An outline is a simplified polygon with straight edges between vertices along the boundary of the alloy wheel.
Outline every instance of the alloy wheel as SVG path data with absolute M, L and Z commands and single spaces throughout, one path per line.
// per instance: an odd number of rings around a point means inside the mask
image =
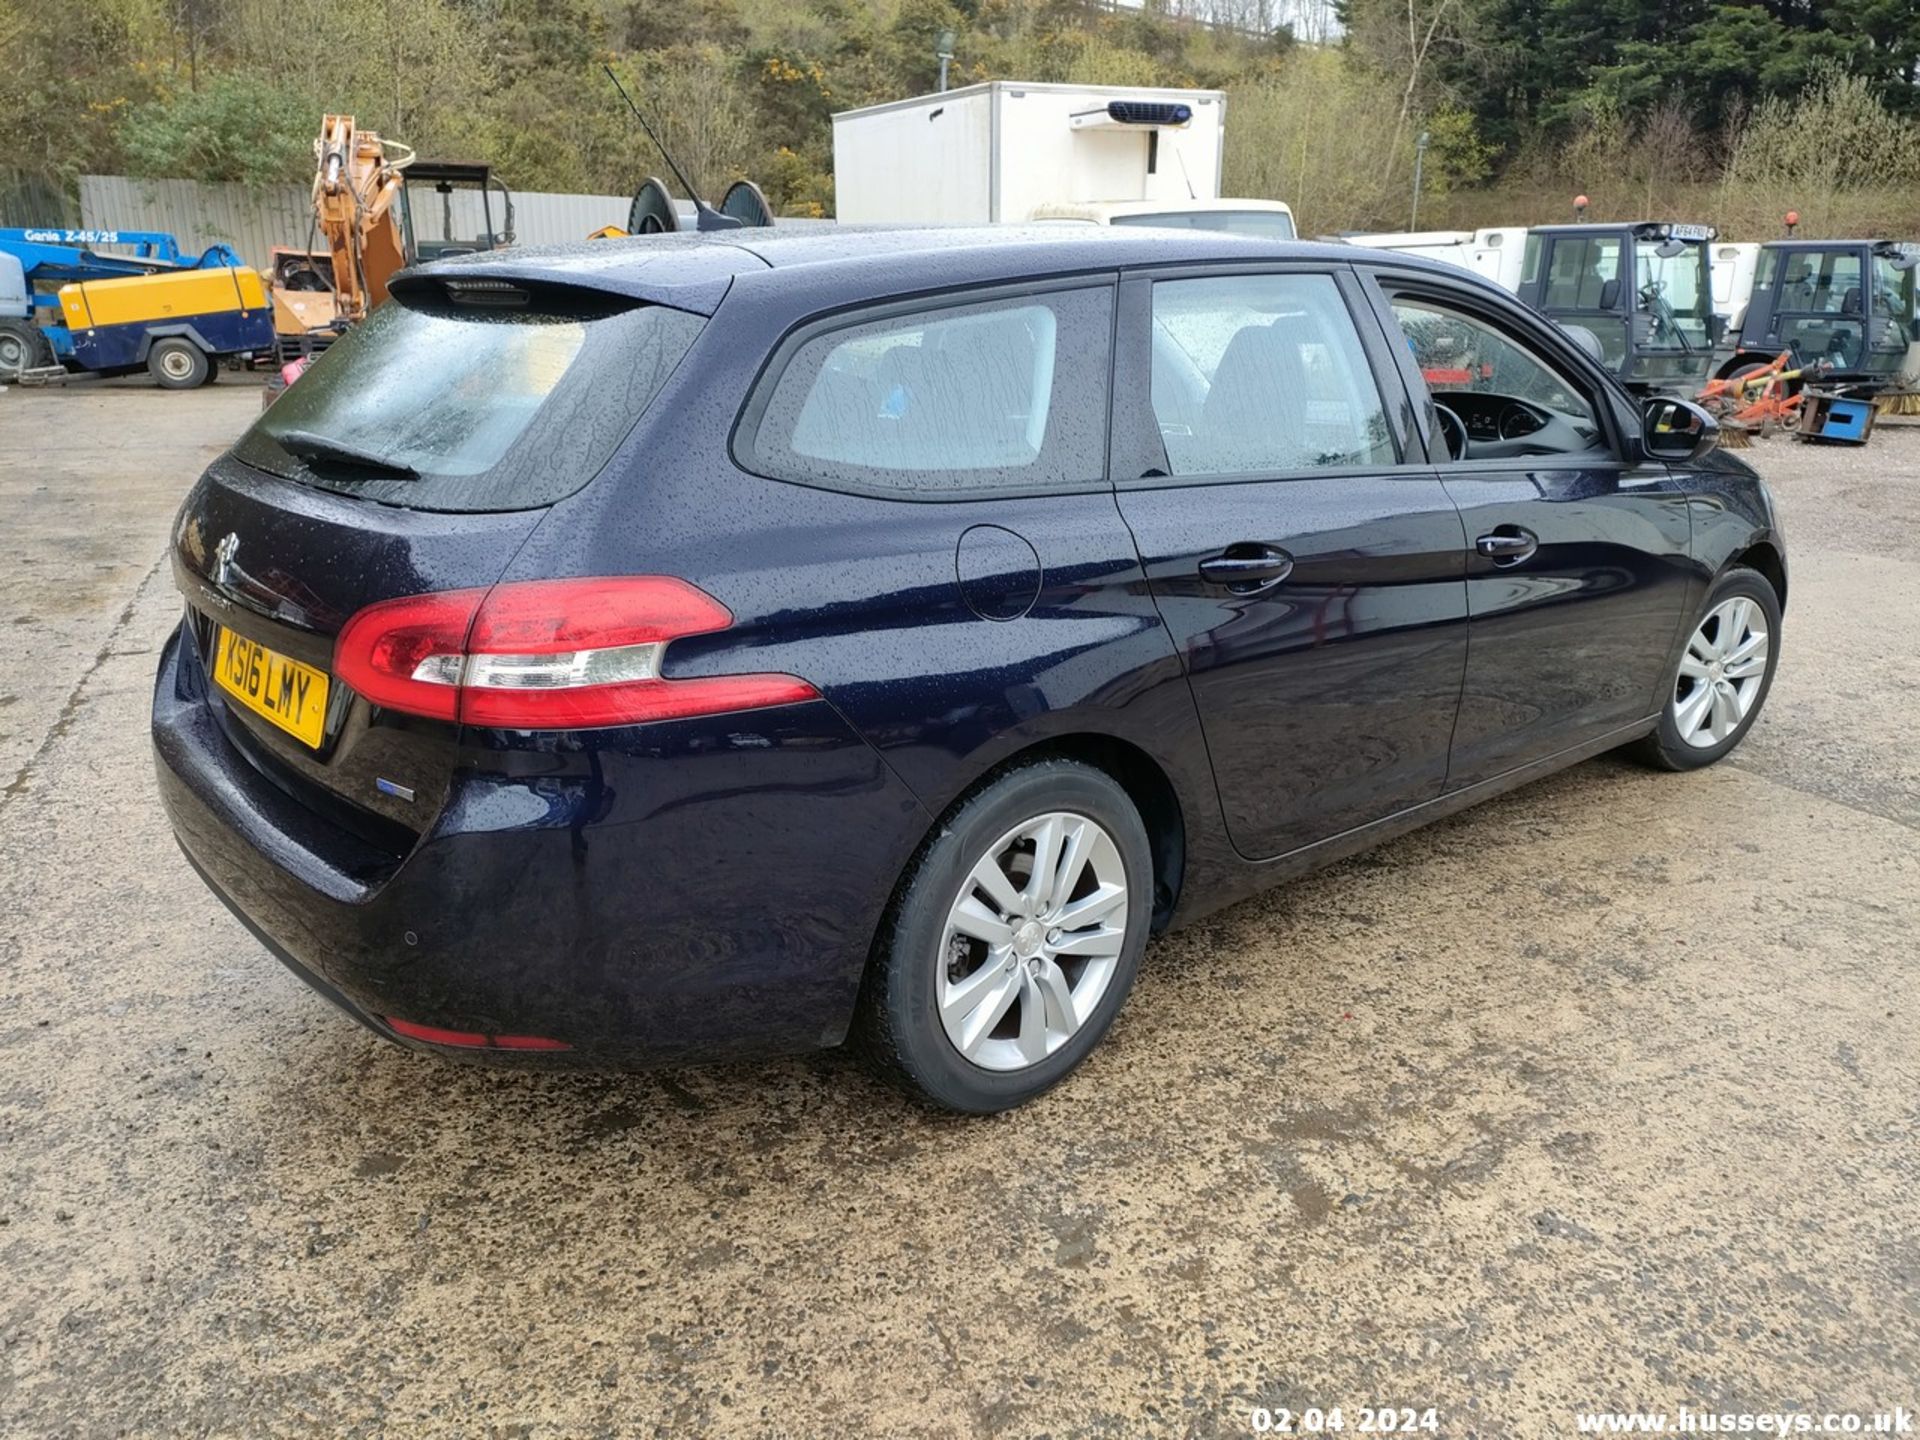
M 1755 705 L 1766 677 L 1770 643 L 1766 614 L 1754 599 L 1735 595 L 1715 606 L 1696 628 L 1681 659 L 1670 711 L 1677 734 L 1690 746 L 1705 749 L 1721 744 L 1738 729 Z
M 1014 1071 L 1039 1063 L 1070 1040 L 1093 1013 L 1113 980 L 1127 933 L 1130 901 L 1121 853 L 1109 833 L 1088 816 L 1055 811 L 1032 819 L 1003 834 L 973 866 L 949 910 L 939 953 L 938 1007 L 947 1038 L 967 1061 L 988 1070 Z

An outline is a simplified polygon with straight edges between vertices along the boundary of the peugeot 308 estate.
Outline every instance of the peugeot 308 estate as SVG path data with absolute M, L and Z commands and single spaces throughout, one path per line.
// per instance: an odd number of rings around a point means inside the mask
M 1636 402 L 1565 331 L 1468 274 L 1387 253 L 1189 232 L 1039 228 L 657 237 L 549 253 L 508 251 L 418 268 L 209 468 L 182 505 L 171 546 L 185 617 L 161 658 L 152 717 L 160 790 L 188 860 L 261 941 L 309 984 L 383 1036 L 414 1049 L 519 1063 L 624 1065 L 800 1051 L 855 1040 L 885 1070 L 937 1104 L 972 1112 L 1011 1107 L 1064 1078 L 1104 1035 L 1130 989 L 1149 937 L 1303 870 L 1619 746 L 1675 771 L 1715 762 L 1755 723 L 1777 663 L 1787 563 L 1766 489 L 1683 401 Z

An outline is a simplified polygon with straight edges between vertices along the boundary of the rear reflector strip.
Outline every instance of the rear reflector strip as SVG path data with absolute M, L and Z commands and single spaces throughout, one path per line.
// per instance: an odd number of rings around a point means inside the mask
M 384 1021 L 396 1034 L 426 1043 L 454 1048 L 480 1049 L 485 1048 L 522 1051 L 564 1051 L 572 1048 L 568 1043 L 543 1037 L 512 1035 L 489 1036 L 483 1033 L 454 1030 L 418 1024 L 387 1016 Z

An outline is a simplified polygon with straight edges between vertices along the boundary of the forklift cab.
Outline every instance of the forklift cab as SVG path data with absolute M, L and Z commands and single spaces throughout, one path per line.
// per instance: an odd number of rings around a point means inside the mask
M 403 230 L 405 250 L 409 263 L 420 263 L 456 255 L 488 251 L 513 244 L 513 208 L 510 193 L 485 165 L 415 161 L 402 172 L 404 181 Z
M 1901 371 L 1909 346 L 1920 338 L 1915 305 L 1915 268 L 1920 262 L 1920 248 L 1889 241 L 1782 240 L 1763 244 L 1756 279 L 1740 337 L 1740 351 L 1758 357 L 1792 351 L 1796 365 L 1825 362 L 1834 368 L 1830 378 L 1845 383 L 1890 379 Z
M 1709 249 L 1718 232 L 1709 226 L 1659 222 L 1631 224 L 1580 224 L 1532 228 L 1528 233 L 1518 291 L 1520 298 L 1560 323 L 1589 330 L 1599 342 L 1604 361 L 1630 386 L 1642 390 L 1693 390 L 1706 379 L 1723 322 L 1714 312 Z

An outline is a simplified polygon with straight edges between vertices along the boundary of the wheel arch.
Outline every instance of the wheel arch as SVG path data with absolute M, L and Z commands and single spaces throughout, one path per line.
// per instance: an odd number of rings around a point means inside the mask
M 212 361 L 217 353 L 210 341 L 192 323 L 173 323 L 147 327 L 136 352 L 136 362 L 144 365 L 155 342 L 163 339 L 174 338 L 184 339 L 197 347 Z
M 1786 607 L 1788 583 L 1784 557 L 1779 548 L 1769 540 L 1761 539 L 1732 554 L 1720 568 L 1721 575 L 1734 568 L 1746 568 L 1754 570 L 1763 576 L 1773 588 L 1782 610 Z
M 1143 749 L 1129 740 L 1099 732 L 1072 732 L 1044 737 L 1001 757 L 958 793 L 929 827 L 914 853 L 919 854 L 957 808 L 1006 773 L 1037 761 L 1055 759 L 1075 762 L 1103 772 L 1121 786 L 1141 816 L 1152 856 L 1154 889 L 1151 934 L 1165 930 L 1179 899 L 1187 865 L 1187 823 L 1178 792 L 1163 765 Z

